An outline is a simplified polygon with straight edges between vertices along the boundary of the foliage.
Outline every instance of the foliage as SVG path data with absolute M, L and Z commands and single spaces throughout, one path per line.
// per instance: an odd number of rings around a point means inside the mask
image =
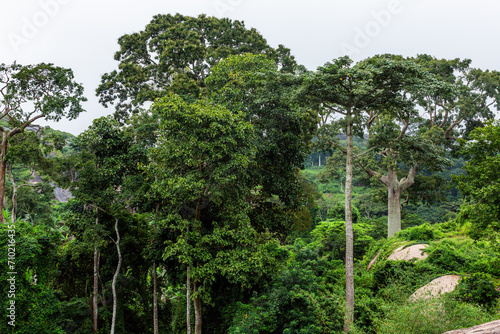
M 474 227 L 470 232 L 475 239 L 482 237 L 494 238 L 500 230 L 500 205 L 499 201 L 500 187 L 500 174 L 498 166 L 500 165 L 500 125 L 495 123 L 491 123 L 484 127 L 476 129 L 470 133 L 470 141 L 461 141 L 462 154 L 469 158 L 469 160 L 464 167 L 466 173 L 452 178 L 467 201 L 460 214 L 460 220 L 470 221 Z
M 231 333 L 328 333 L 341 331 L 343 321 L 341 295 L 341 289 L 327 285 L 328 278 L 338 270 L 338 262 L 331 263 L 327 260 L 316 259 L 317 248 L 297 240 L 291 250 L 289 264 L 279 274 L 262 295 L 254 295 L 248 304 L 239 304 L 232 325 L 228 331 Z M 342 277 L 342 273 L 335 273 L 336 278 Z
M 89 308 L 82 299 L 76 298 L 70 299 L 63 295 L 53 286 L 54 278 L 58 276 L 57 259 L 57 247 L 61 239 L 61 234 L 52 227 L 42 226 L 43 225 L 34 226 L 19 219 L 15 225 L 15 245 L 16 251 L 15 262 L 15 298 L 7 298 L 7 291 L 0 298 L 1 305 L 5 308 L 10 305 L 10 301 L 15 301 L 16 316 L 15 321 L 17 333 L 66 333 L 66 329 L 73 333 L 84 333 L 89 331 Z M 7 254 L 7 230 L 12 230 L 13 226 L 8 223 L 0 225 L 0 248 L 3 254 Z M 0 266 L 2 270 L 1 279 L 6 282 L 12 270 L 8 270 L 7 255 L 0 260 Z M 0 330 L 6 333 L 11 331 L 12 327 L 4 320 L 0 325 Z
M 287 49 L 281 46 L 276 50 L 269 47 L 263 37 L 254 29 L 246 29 L 243 22 L 205 16 L 191 17 L 181 15 L 161 14 L 154 17 L 142 32 L 124 35 L 118 39 L 120 50 L 115 53 L 115 59 L 119 62 L 118 69 L 102 76 L 101 83 L 97 90 L 100 102 L 104 105 L 114 104 L 116 109 L 115 117 L 124 120 L 132 113 L 138 112 L 146 102 L 151 102 L 169 93 L 175 93 L 192 102 L 198 98 L 210 69 L 222 59 L 234 54 L 251 53 L 263 53 L 268 54 L 287 68 L 293 67 L 294 62 Z
M 315 118 L 312 111 L 298 106 L 294 101 L 294 94 L 299 86 L 298 76 L 280 71 L 275 61 L 263 55 L 244 54 L 229 57 L 221 61 L 211 69 L 210 74 L 206 79 L 207 93 L 213 102 L 226 107 L 234 113 L 244 112 L 245 120 L 251 123 L 255 132 L 254 144 L 256 148 L 255 166 L 250 171 L 254 186 L 259 186 L 259 192 L 254 200 L 263 203 L 276 196 L 277 201 L 283 208 L 295 210 L 299 205 L 304 204 L 300 182 L 297 171 L 301 168 L 305 159 L 309 143 L 315 130 Z
M 406 229 L 400 232 L 399 231 L 399 236 L 402 237 L 407 240 L 416 241 L 424 241 L 428 242 L 435 239 L 435 234 L 434 229 L 428 224 L 426 223 L 421 225 Z
M 451 330 L 462 328 L 467 328 L 494 320 L 496 318 L 486 313 L 482 309 L 476 306 L 456 301 L 451 298 L 440 298 L 413 302 L 407 302 L 402 305 L 389 304 L 384 307 L 387 309 L 387 315 L 385 319 L 381 320 L 377 327 L 377 333 L 426 334 L 439 334 Z
M 337 202 L 334 207 L 328 210 L 327 217 L 328 219 L 337 220 L 344 220 L 345 218 L 345 204 L 341 202 Z M 357 222 L 360 215 L 359 210 L 354 206 L 352 206 L 352 217 L 353 223 Z
M 273 50 L 256 30 L 247 30 L 241 22 L 202 16 L 157 15 L 143 31 L 119 38 L 118 70 L 103 76 L 98 92 L 102 104 L 115 104 L 116 115 L 127 127 L 110 117 L 97 118 L 78 138 L 46 128 L 23 126 L 34 117 L 73 118 L 81 111 L 81 86 L 74 82 L 71 71 L 44 64 L 29 66 L 12 65 L 0 67 L 0 84 L 6 85 L 0 103 L 3 111 L 15 112 L 0 120 L 0 126 L 6 131 L 15 131 L 4 159 L 11 181 L 6 184 L 8 206 L 17 186 L 19 220 L 16 226 L 16 323 L 18 333 L 91 333 L 91 306 L 94 248 L 99 252 L 99 332 L 107 332 L 112 315 L 112 280 L 118 258 L 114 243 L 113 222 L 119 217 L 123 268 L 117 277 L 117 330 L 121 333 L 153 333 L 153 270 L 157 277 L 160 332 L 186 332 L 186 270 L 189 266 L 193 300 L 201 300 L 204 333 L 340 333 L 345 319 L 347 270 L 357 285 L 352 333 L 437 333 L 498 319 L 500 266 L 498 219 L 498 123 L 487 123 L 498 97 L 498 73 L 473 69 L 468 60 L 439 60 L 426 55 L 410 59 L 389 55 L 377 56 L 355 64 L 346 58 L 337 59 L 313 72 L 305 72 L 282 46 Z M 379 203 L 387 201 L 387 194 L 377 184 L 384 171 L 393 170 L 396 181 L 402 182 L 415 165 L 414 184 L 402 193 L 402 232 L 386 240 L 388 209 Z M 353 155 L 360 164 L 355 166 L 352 192 L 353 262 L 346 266 L 345 172 L 342 160 L 348 139 L 353 141 Z M 458 273 L 462 278 L 456 291 L 433 300 L 409 302 L 410 294 L 439 276 Z M 51 184 L 25 185 L 33 177 L 31 169 L 46 179 L 71 188 L 75 198 L 65 204 L 54 204 Z M 386 259 L 396 248 L 428 243 L 424 260 L 390 261 Z M 8 224 L 0 227 L 0 249 L 6 251 Z M 6 256 L 0 262 L 2 281 L 7 280 Z M 321 154 L 321 165 L 299 171 L 305 162 L 316 164 Z M 55 93 L 43 95 L 43 85 L 55 87 Z M 0 325 L 0 332 L 12 331 L 5 322 Z M 459 136 L 469 140 L 460 140 L 460 153 L 454 143 Z M 8 299 L 3 293 L 0 302 L 6 308 Z M 337 110 L 344 118 L 328 118 Z M 33 106 L 21 101 L 35 98 Z M 453 177 L 457 187 L 448 184 Z
M 491 311 L 496 307 L 500 298 L 500 292 L 496 290 L 495 286 L 489 274 L 481 273 L 473 273 L 462 278 L 456 290 L 456 294 L 455 295 L 458 300 L 465 302 L 479 305 Z
M 331 253 L 332 258 L 337 259 L 343 259 L 345 256 L 345 221 L 325 221 L 319 223 L 310 233 L 313 241 L 321 243 L 324 250 Z M 364 223 L 353 224 L 354 234 L 354 255 L 355 259 L 361 259 L 364 255 L 373 239 L 370 235 L 372 229 L 371 225 Z

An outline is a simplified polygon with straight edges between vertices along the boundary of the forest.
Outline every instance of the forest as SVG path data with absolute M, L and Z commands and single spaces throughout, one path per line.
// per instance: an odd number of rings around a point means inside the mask
M 411 56 L 379 54 L 355 63 L 347 56 L 335 58 L 312 71 L 299 64 L 286 46 L 272 47 L 258 31 L 240 22 L 201 15 L 197 17 L 157 14 L 142 31 L 121 36 L 114 57 L 117 67 L 104 74 L 95 93 L 103 106 L 113 109 L 111 115 L 94 119 L 92 125 L 78 136 L 38 125 L 37 120 L 79 119 L 88 93 L 70 69 L 51 64 L 0 64 L 0 240 L 3 319 L 0 323 L 0 333 L 51 334 L 55 333 L 304 334 L 356 333 L 439 333 L 479 325 L 500 319 L 500 72 L 474 67 L 471 59 L 441 59 L 425 54 Z M 442 276 L 458 277 L 453 291 L 418 297 L 416 291 Z M 417 246 L 420 255 L 410 259 L 393 259 L 394 253 Z

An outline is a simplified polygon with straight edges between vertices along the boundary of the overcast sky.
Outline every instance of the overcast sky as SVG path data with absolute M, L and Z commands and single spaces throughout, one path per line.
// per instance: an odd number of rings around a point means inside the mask
M 312 70 L 335 58 L 348 54 L 356 61 L 381 53 L 390 53 L 410 56 L 425 53 L 441 58 L 472 58 L 472 66 L 484 69 L 500 70 L 499 52 L 500 12 L 500 2 L 489 0 L 309 0 L 302 1 L 292 0 L 139 0 L 0 0 L 0 63 L 36 64 L 42 62 L 49 62 L 59 66 L 73 69 L 77 81 L 83 83 L 88 101 L 85 105 L 87 112 L 74 121 L 62 121 L 50 125 L 54 128 L 76 134 L 86 129 L 95 118 L 112 113 L 112 109 L 107 109 L 98 104 L 95 94 L 101 75 L 115 69 L 117 64 L 112 58 L 118 47 L 117 40 L 120 36 L 142 30 L 156 14 L 178 13 L 194 16 L 204 13 L 212 16 L 243 20 L 247 28 L 256 28 L 273 47 L 281 43 L 291 49 L 298 62 Z

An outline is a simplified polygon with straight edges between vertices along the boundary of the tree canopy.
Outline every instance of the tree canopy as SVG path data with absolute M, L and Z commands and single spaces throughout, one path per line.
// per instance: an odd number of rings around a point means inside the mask
M 103 75 L 97 91 L 100 101 L 104 105 L 115 104 L 116 118 L 123 119 L 130 114 L 136 112 L 147 103 L 163 96 L 169 92 L 173 92 L 193 101 L 197 99 L 211 68 L 221 60 L 231 55 L 247 53 L 267 54 L 281 64 L 284 69 L 293 68 L 294 62 L 287 49 L 282 46 L 275 50 L 269 46 L 264 38 L 254 29 L 246 29 L 243 22 L 200 15 L 196 18 L 178 14 L 168 15 L 156 15 L 143 31 L 122 36 L 119 40 L 120 50 L 115 53 L 115 60 L 119 62 L 118 69 Z

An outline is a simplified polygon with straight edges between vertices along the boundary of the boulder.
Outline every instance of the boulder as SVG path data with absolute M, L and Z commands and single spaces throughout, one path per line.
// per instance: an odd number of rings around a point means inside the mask
M 396 249 L 388 258 L 388 260 L 403 260 L 407 261 L 415 258 L 418 259 L 425 259 L 428 255 L 424 250 L 429 246 L 426 244 L 418 244 L 407 247 L 403 246 Z
M 427 299 L 431 298 L 436 297 L 441 294 L 451 292 L 455 289 L 458 284 L 460 279 L 460 275 L 446 275 L 435 279 L 426 285 L 422 287 L 416 291 L 410 296 L 409 300 L 416 300 Z
M 464 329 L 460 329 L 451 331 L 449 331 L 442 334 L 500 334 L 500 320 L 496 320 L 496 321 L 489 322 L 487 323 L 472 327 Z

